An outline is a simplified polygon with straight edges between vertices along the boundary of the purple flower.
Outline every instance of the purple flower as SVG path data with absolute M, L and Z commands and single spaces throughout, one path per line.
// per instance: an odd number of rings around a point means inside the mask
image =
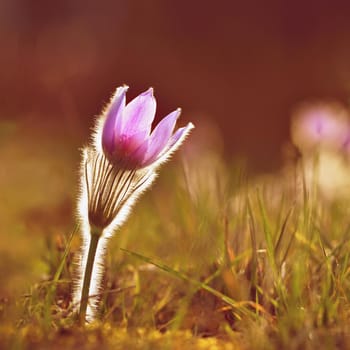
M 155 116 L 156 108 L 156 101 L 153 95 L 153 89 L 151 88 L 142 93 L 126 105 L 126 96 L 127 86 L 123 86 L 118 88 L 105 114 L 106 118 L 102 130 L 102 148 L 109 161 L 114 164 L 118 164 L 127 169 L 136 169 L 145 167 L 167 157 L 181 144 L 183 139 L 193 127 L 192 122 L 173 133 L 176 122 L 181 112 L 180 108 L 168 114 L 151 132 L 151 126 Z
M 78 258 L 78 271 L 77 278 L 74 288 L 74 304 L 79 310 L 79 318 L 81 322 L 94 320 L 97 311 L 102 278 L 102 270 L 107 241 L 120 226 L 124 223 L 137 199 L 151 186 L 157 175 L 157 170 L 182 143 L 193 127 L 192 122 L 173 133 L 176 122 L 180 114 L 179 109 L 169 114 L 151 131 L 151 125 L 154 119 L 156 108 L 156 103 L 152 88 L 141 94 L 126 105 L 125 100 L 125 95 L 128 88 L 125 86 L 118 88 L 105 112 L 97 121 L 94 132 L 93 142 L 83 149 L 80 173 L 80 193 L 78 205 L 78 209 L 82 235 L 82 249 Z

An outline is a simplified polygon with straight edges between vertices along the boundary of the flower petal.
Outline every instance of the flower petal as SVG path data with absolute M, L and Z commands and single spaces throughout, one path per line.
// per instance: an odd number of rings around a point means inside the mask
M 134 150 L 132 154 L 130 154 L 128 163 L 132 165 L 133 166 L 138 167 L 142 166 L 143 168 L 145 162 L 144 160 L 146 155 L 149 144 L 149 139 L 147 139 L 135 150 Z
M 115 154 L 119 156 L 120 157 L 127 157 L 131 155 L 134 151 L 142 145 L 145 141 L 143 132 L 139 132 L 134 134 L 130 136 L 125 134 L 120 135 L 115 139 L 114 150 Z
M 107 109 L 106 114 L 106 119 L 104 123 L 102 134 L 102 148 L 108 153 L 112 153 L 114 145 L 114 141 L 116 137 L 120 130 L 121 119 L 125 105 L 125 98 L 126 92 L 128 89 L 127 85 L 126 86 L 118 87 Z
M 153 131 L 150 137 L 148 146 L 147 153 L 144 160 L 145 164 L 149 164 L 157 158 L 157 157 L 162 151 L 169 141 L 174 129 L 177 120 L 181 113 L 181 109 L 177 109 L 168 115 L 163 119 L 162 119 Z
M 179 128 L 171 138 L 168 143 L 164 150 L 158 157 L 157 162 L 162 163 L 168 159 L 180 146 L 193 128 L 194 128 L 194 124 L 190 123 L 185 127 Z
M 152 123 L 154 119 L 156 110 L 156 101 L 153 95 L 153 89 L 151 88 L 138 96 L 130 102 L 126 106 L 123 113 L 122 126 L 122 133 L 128 136 L 130 136 L 136 133 L 144 133 L 145 137 L 149 135 Z
M 150 162 L 148 159 L 147 163 L 143 162 L 143 166 L 147 166 L 148 165 L 156 168 L 157 167 L 161 164 L 167 161 L 171 156 L 180 146 L 189 134 L 190 132 L 194 127 L 195 126 L 191 123 L 190 122 L 187 126 L 179 129 L 176 132 L 170 139 L 167 144 L 159 154 L 158 154 L 156 159 L 152 159 Z
M 195 126 L 191 123 L 188 123 L 187 126 L 180 128 L 179 128 L 171 138 L 167 146 L 167 151 L 169 151 L 173 149 L 175 150 L 178 148 L 189 133 L 194 127 Z

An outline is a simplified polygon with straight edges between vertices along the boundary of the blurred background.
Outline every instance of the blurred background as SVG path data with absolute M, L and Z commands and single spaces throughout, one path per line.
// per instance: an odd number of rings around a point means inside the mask
M 207 134 L 209 128 L 215 131 L 217 146 L 227 158 L 246 157 L 250 171 L 269 171 L 279 167 L 281 160 L 281 147 L 289 138 L 289 126 L 291 113 L 300 101 L 316 99 L 333 99 L 347 106 L 350 88 L 350 3 L 346 1 L 218 1 L 124 0 L 98 1 L 76 0 L 45 1 L 41 0 L 0 0 L 0 160 L 0 234 L 8 239 L 1 239 L 1 271 L 21 271 L 18 280 L 31 269 L 25 259 L 17 259 L 18 255 L 30 257 L 37 252 L 44 252 L 42 240 L 35 240 L 35 232 L 44 232 L 49 236 L 53 231 L 66 232 L 73 222 L 74 193 L 79 157 L 78 147 L 87 142 L 95 115 L 99 114 L 116 87 L 124 83 L 130 86 L 128 98 L 132 98 L 150 86 L 154 87 L 158 103 L 157 120 L 177 107 L 183 107 L 182 125 L 191 120 L 198 126 L 193 135 Z M 2 274 L 1 288 L 8 288 L 9 280 Z
M 309 98 L 335 98 L 347 101 L 350 87 L 350 25 L 349 18 L 350 4 L 346 1 L 221 1 L 217 4 L 207 1 L 136 0 L 98 1 L 68 0 L 56 1 L 0 0 L 0 119 L 10 121 L 32 118 L 36 128 L 44 128 L 49 124 L 55 124 L 55 131 L 64 130 L 66 136 L 84 140 L 92 123 L 92 116 L 98 114 L 116 86 L 125 83 L 130 86 L 129 99 L 150 86 L 155 88 L 159 108 L 158 119 L 180 105 L 184 109 L 182 123 L 193 119 L 199 127 L 204 120 L 214 121 L 222 133 L 226 154 L 247 156 L 252 168 L 265 170 L 278 165 L 281 145 L 288 136 L 290 113 L 296 103 Z

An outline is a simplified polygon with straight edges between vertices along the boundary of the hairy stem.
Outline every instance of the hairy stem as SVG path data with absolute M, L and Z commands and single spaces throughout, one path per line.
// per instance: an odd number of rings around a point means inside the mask
M 85 270 L 83 283 L 81 297 L 79 315 L 79 319 L 81 323 L 85 323 L 86 319 L 86 315 L 89 298 L 89 294 L 91 282 L 91 278 L 95 259 L 98 243 L 101 235 L 99 231 L 91 229 L 91 235 L 88 254 Z

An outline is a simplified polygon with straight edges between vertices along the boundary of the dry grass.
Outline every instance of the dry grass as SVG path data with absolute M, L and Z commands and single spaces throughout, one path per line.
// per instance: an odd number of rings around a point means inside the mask
M 350 347 L 349 330 L 349 303 L 350 289 L 349 276 L 350 228 L 349 197 L 325 198 L 315 184 L 303 181 L 303 172 L 299 162 L 278 173 L 247 180 L 242 166 L 224 163 L 217 154 L 205 152 L 193 154 L 183 162 L 175 162 L 166 166 L 153 189 L 140 200 L 126 225 L 112 239 L 106 258 L 105 291 L 101 296 L 100 321 L 83 328 L 78 326 L 71 311 L 71 293 L 74 268 L 72 261 L 79 248 L 79 235 L 75 233 L 70 243 L 69 238 L 74 226 L 74 201 L 78 152 L 72 153 L 76 142 L 66 142 L 61 148 L 62 135 L 52 138 L 50 133 L 35 135 L 41 141 L 33 144 L 33 134 L 25 128 L 7 128 L 2 134 L 1 158 L 7 165 L 7 170 L 0 173 L 3 201 L 1 201 L 1 224 L 0 347 L 5 349 L 70 349 L 291 349 L 333 349 Z

